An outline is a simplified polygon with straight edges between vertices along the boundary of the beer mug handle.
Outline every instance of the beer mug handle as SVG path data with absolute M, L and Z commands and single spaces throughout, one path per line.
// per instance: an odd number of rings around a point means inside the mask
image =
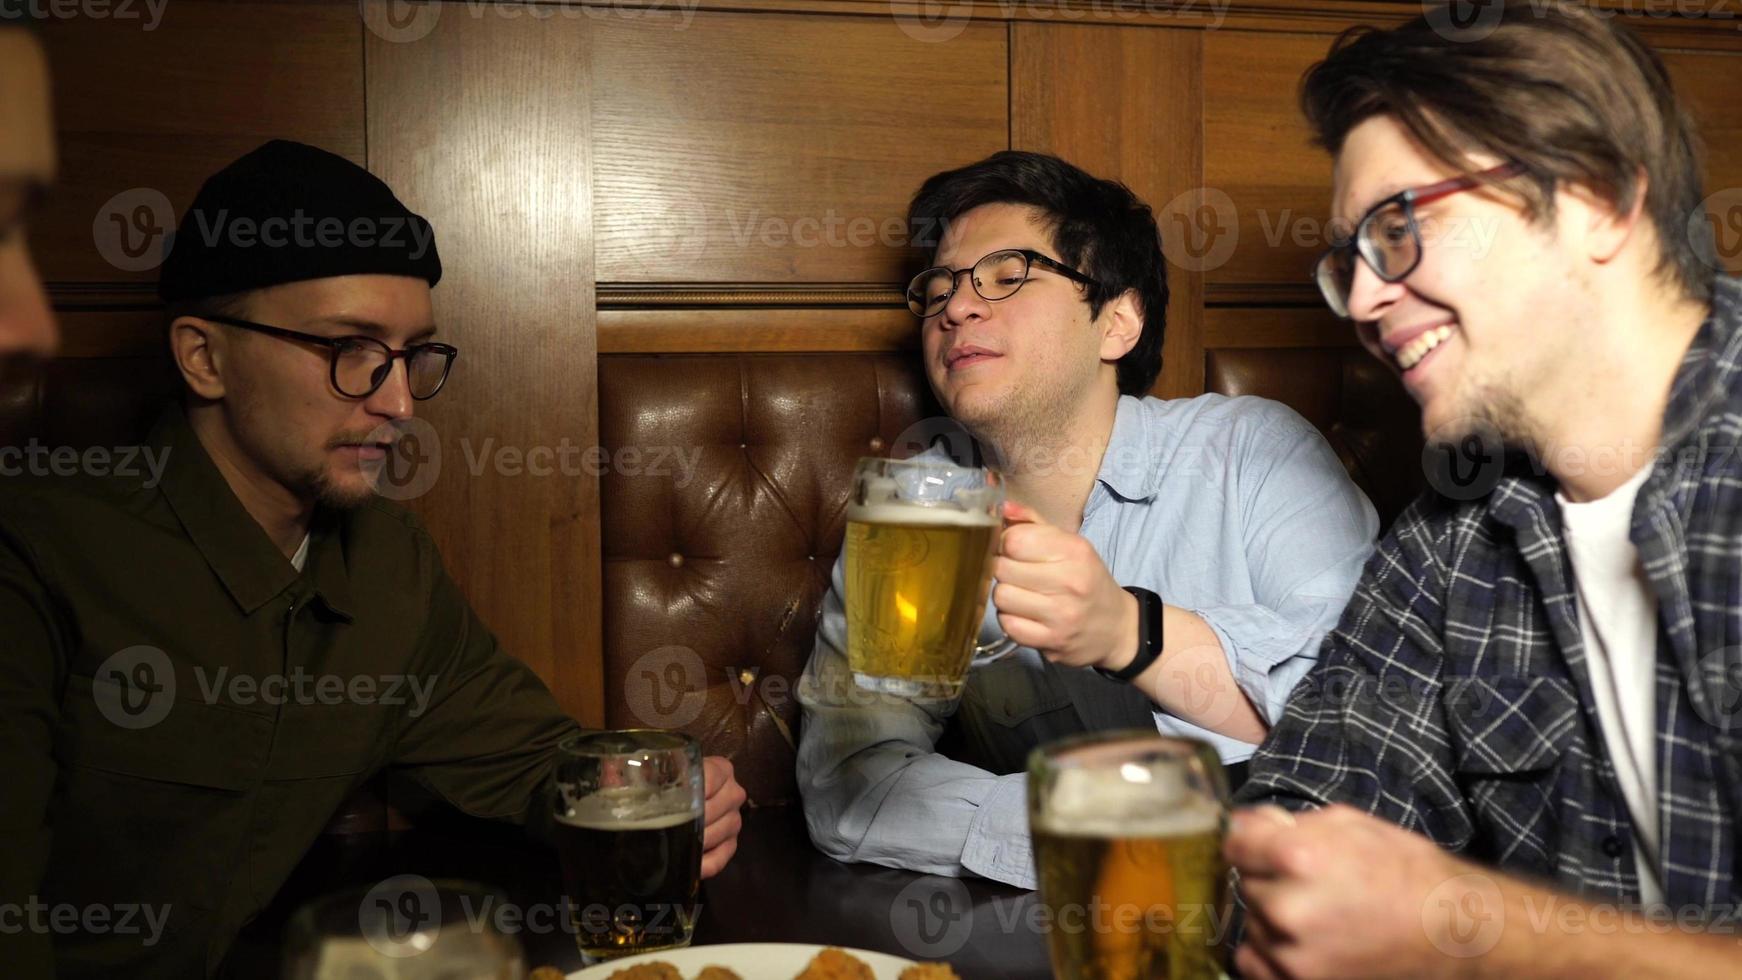
M 1000 638 L 992 643 L 975 645 L 971 666 L 983 666 L 1002 660 L 1021 647 L 1007 636 L 1000 634 Z

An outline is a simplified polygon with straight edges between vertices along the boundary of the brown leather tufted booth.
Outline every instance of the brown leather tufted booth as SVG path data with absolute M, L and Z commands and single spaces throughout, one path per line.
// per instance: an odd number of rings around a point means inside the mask
M 730 756 L 755 805 L 795 802 L 794 756 L 800 711 L 791 690 L 810 652 L 823 592 L 842 543 L 851 469 L 857 456 L 880 454 L 913 422 L 939 414 L 912 354 L 734 354 L 730 355 L 609 355 L 599 358 L 600 439 L 607 458 L 624 464 L 601 478 L 607 724 L 681 727 L 702 738 L 710 753 Z M 1214 351 L 1207 363 L 1209 388 L 1231 394 L 1263 394 L 1290 403 L 1321 429 L 1388 522 L 1416 490 L 1420 447 L 1413 410 L 1396 383 L 1360 349 Z M 676 451 L 693 453 L 694 473 L 653 473 L 648 461 Z
M 133 445 L 143 438 L 162 406 L 181 389 L 166 355 L 154 352 L 148 354 L 60 358 L 37 365 L 34 369 L 9 371 L 0 380 L 0 446 L 27 446 L 33 439 L 45 447 L 83 447 Z

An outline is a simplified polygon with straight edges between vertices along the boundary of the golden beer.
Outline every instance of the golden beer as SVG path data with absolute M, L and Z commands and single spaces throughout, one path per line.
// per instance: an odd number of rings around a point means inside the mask
M 1221 856 L 1221 835 L 1213 824 L 1206 831 L 1175 836 L 1105 836 L 1036 830 L 1033 839 L 1041 894 L 1051 916 L 1054 976 L 1092 980 L 1209 980 L 1223 976 L 1225 961 L 1220 942 L 1229 912 L 1226 865 Z
M 1037 751 L 1030 765 L 1030 823 L 1040 902 L 1047 909 L 1054 976 L 1071 980 L 1217 980 L 1226 976 L 1227 955 L 1223 945 L 1232 910 L 1227 867 L 1221 852 L 1225 813 L 1225 790 L 1215 752 L 1200 743 L 1148 734 L 1119 733 L 1068 740 Z
M 863 686 L 919 697 L 953 698 L 960 691 L 977 638 L 990 587 L 990 562 L 998 547 L 1000 521 L 994 514 L 889 503 L 849 507 L 846 536 L 845 591 L 848 661 L 857 681 Z

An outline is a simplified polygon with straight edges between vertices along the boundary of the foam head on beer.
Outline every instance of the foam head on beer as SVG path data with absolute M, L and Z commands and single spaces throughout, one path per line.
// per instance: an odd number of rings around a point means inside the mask
M 1138 762 L 1125 762 L 1113 768 L 1066 768 L 1056 774 L 1048 795 L 1048 807 L 1035 818 L 1035 828 L 1062 835 L 1112 837 L 1181 837 L 1220 833 L 1224 810 L 1220 803 L 1189 783 L 1184 766 L 1148 766 Z

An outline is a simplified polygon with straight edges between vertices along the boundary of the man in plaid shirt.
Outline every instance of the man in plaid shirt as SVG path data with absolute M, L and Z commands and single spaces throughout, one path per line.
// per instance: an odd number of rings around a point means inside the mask
M 1355 231 L 1316 268 L 1324 297 L 1420 402 L 1429 443 L 1448 448 L 1433 486 L 1384 536 L 1339 624 L 1256 757 L 1237 812 L 1226 845 L 1248 911 L 1236 965 L 1246 977 L 1742 975 L 1738 819 L 1742 802 L 1742 284 L 1719 273 L 1712 227 L 1704 218 L 1697 144 L 1660 61 L 1616 20 L 1579 8 L 1518 2 L 1482 7 L 1469 23 L 1442 7 L 1397 30 L 1346 35 L 1304 80 L 1303 109 L 1335 161 L 1334 214 Z

